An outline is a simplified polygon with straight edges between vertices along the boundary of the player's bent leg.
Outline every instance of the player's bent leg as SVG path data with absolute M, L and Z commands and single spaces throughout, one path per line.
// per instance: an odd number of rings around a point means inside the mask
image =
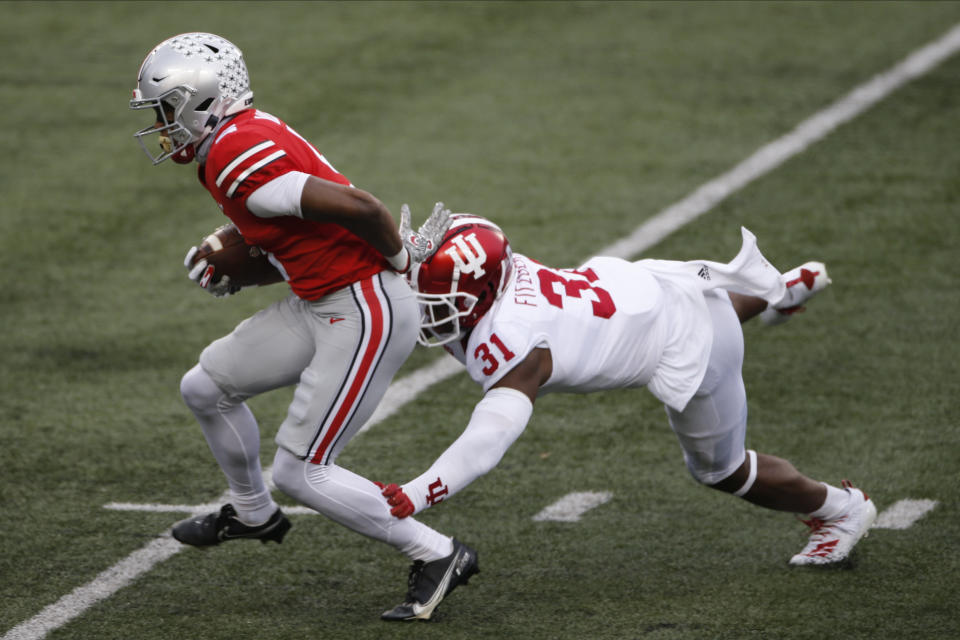
M 412 518 L 399 519 L 390 515 L 390 507 L 376 484 L 340 466 L 314 464 L 299 458 L 283 448 L 279 448 L 274 460 L 273 480 L 277 488 L 298 501 L 354 531 L 393 546 L 413 559 L 434 560 L 448 555 L 452 549 L 451 539 Z
M 868 534 L 877 514 L 875 505 L 864 492 L 844 481 L 842 489 L 815 481 L 801 474 L 791 463 L 778 457 L 762 454 L 748 455 L 743 465 L 727 478 L 710 487 L 736 495 L 752 503 L 766 508 L 807 515 L 805 522 L 811 529 L 808 542 L 802 551 L 791 558 L 790 565 L 826 565 L 846 561 L 857 542 Z
M 173 534 L 180 541 L 198 546 L 208 546 L 232 538 L 281 539 L 290 525 L 273 500 L 264 481 L 259 459 L 260 434 L 256 420 L 243 400 L 260 393 L 294 383 L 312 355 L 312 344 L 298 312 L 299 298 L 291 294 L 243 321 L 229 334 L 213 342 L 202 351 L 199 365 L 190 370 L 181 381 L 181 394 L 200 424 L 210 448 L 227 479 L 232 496 L 231 502 L 219 511 L 185 520 L 174 526 Z
M 173 536 L 183 543 L 198 546 L 211 546 L 229 539 L 245 538 L 270 539 L 280 542 L 290 525 L 272 498 L 263 478 L 259 460 L 259 428 L 252 413 L 243 401 L 226 393 L 215 383 L 201 366 L 197 365 L 185 374 L 181 381 L 181 395 L 199 422 L 210 449 L 227 479 L 233 497 L 231 503 L 223 506 L 220 511 L 187 519 L 176 524 L 173 529 Z
M 401 277 L 386 271 L 310 304 L 307 318 L 316 348 L 311 361 L 302 373 L 287 416 L 277 435 L 278 450 L 272 472 L 277 487 L 295 499 L 354 531 L 394 546 L 414 561 L 408 580 L 408 598 L 399 606 L 416 618 L 428 618 L 442 599 L 476 572 L 476 552 L 412 518 L 397 519 L 390 512 L 390 506 L 375 483 L 334 464 L 338 454 L 373 414 L 393 378 L 414 347 L 419 329 L 419 311 L 411 289 Z
M 739 496 L 752 503 L 765 508 L 796 513 L 810 513 L 822 505 L 826 496 L 825 486 L 801 474 L 789 461 L 767 454 L 748 452 L 754 454 L 747 456 L 742 465 L 729 476 L 719 482 L 709 485 L 713 488 Z
M 263 478 L 259 458 L 260 435 L 257 421 L 245 402 L 224 392 L 210 377 L 201 366 L 197 365 L 184 376 L 181 382 L 181 393 L 185 402 L 200 423 L 203 433 L 214 456 L 227 479 L 240 517 L 248 523 L 255 524 L 267 520 L 278 507 L 271 498 Z
M 477 553 L 471 548 L 436 531 L 411 517 L 399 519 L 390 515 L 390 507 L 376 484 L 342 467 L 334 465 L 317 465 L 301 459 L 280 447 L 274 460 L 273 477 L 277 487 L 293 498 L 352 530 L 395 547 L 413 560 L 408 579 L 408 594 L 401 604 L 384 613 L 382 617 L 388 620 L 428 619 L 443 599 L 458 586 L 466 584 L 471 575 L 478 572 Z
M 844 560 L 858 540 L 864 536 L 876 517 L 875 505 L 862 492 L 851 487 L 837 488 L 817 482 L 803 475 L 788 461 L 774 456 L 747 452 L 744 447 L 747 412 L 746 397 L 741 375 L 743 347 L 742 336 L 732 300 L 725 305 L 720 297 L 708 298 L 707 302 L 714 325 L 714 338 L 708 369 L 701 387 L 682 412 L 666 409 L 671 425 L 681 444 L 689 471 L 701 483 L 738 496 L 763 507 L 808 515 L 813 530 L 807 547 L 791 559 L 791 564 L 827 564 Z

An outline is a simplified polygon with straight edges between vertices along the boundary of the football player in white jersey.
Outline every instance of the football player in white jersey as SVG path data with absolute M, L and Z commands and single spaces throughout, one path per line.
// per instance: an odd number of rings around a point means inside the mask
M 687 468 L 698 482 L 770 509 L 805 514 L 812 530 L 807 546 L 789 560 L 791 565 L 819 565 L 843 561 L 874 521 L 877 509 L 865 493 L 844 481 L 841 487 L 815 481 L 799 473 L 789 461 L 745 448 L 747 400 L 741 371 L 744 353 L 742 322 L 761 314 L 769 324 L 781 321 L 830 283 L 824 265 L 813 261 L 782 275 L 763 258 L 750 231 L 742 228 L 743 248 L 732 262 L 642 260 L 635 262 L 597 256 L 576 269 L 554 269 L 513 252 L 502 230 L 488 219 L 468 214 L 456 214 L 438 250 L 410 273 L 421 305 L 421 344 L 442 346 L 463 363 L 472 379 L 483 386 L 485 395 L 475 408 L 464 432 L 423 474 L 401 486 L 390 484 L 383 490 L 400 519 L 445 500 L 494 467 L 527 425 L 537 396 L 551 392 L 588 392 L 609 389 L 644 387 L 665 404 L 669 422 L 683 450 Z
M 435 247 L 446 227 L 444 208 L 438 204 L 430 226 L 413 233 L 407 216 L 398 227 L 388 209 L 372 195 L 354 187 L 318 150 L 277 117 L 254 108 L 247 69 L 240 49 L 224 38 L 210 33 L 185 33 L 167 39 L 150 51 L 140 68 L 130 107 L 150 113 L 152 124 L 134 134 L 155 165 L 169 158 L 180 164 L 196 163 L 199 180 L 247 241 L 266 251 L 293 292 L 238 325 L 232 333 L 211 343 L 181 381 L 181 395 L 197 420 L 230 488 L 231 500 L 217 511 L 182 520 L 171 531 L 179 542 L 203 548 L 236 539 L 282 540 L 291 525 L 265 484 L 259 460 L 260 435 L 257 421 L 245 401 L 252 396 L 282 387 L 297 385 L 287 415 L 278 430 L 272 480 L 281 491 L 351 530 L 393 546 L 412 560 L 405 601 L 381 614 L 387 620 L 427 619 L 442 599 L 478 569 L 475 550 L 414 520 L 402 523 L 393 518 L 378 486 L 336 463 L 337 456 L 373 413 L 393 377 L 416 344 L 419 309 L 403 273 Z M 190 278 L 218 297 L 235 292 L 227 277 L 215 278 L 205 259 L 194 262 L 195 246 L 185 258 Z

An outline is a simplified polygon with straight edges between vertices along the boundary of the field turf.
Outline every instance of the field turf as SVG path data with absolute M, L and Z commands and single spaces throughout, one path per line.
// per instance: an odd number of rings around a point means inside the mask
M 188 167 L 150 165 L 131 134 L 148 123 L 126 107 L 139 64 L 152 45 L 180 31 L 212 31 L 233 40 L 245 52 L 258 107 L 288 121 L 358 186 L 373 192 L 396 214 L 407 201 L 420 221 L 436 201 L 496 219 L 518 251 L 555 266 L 573 266 L 960 21 L 958 3 L 627 3 L 454 2 L 294 3 L 3 2 L 0 6 L 0 632 L 4 635 L 153 540 L 183 515 L 105 510 L 107 502 L 195 504 L 216 500 L 226 486 L 177 387 L 203 346 L 287 291 L 281 284 L 217 301 L 188 283 L 181 262 L 185 250 L 225 220 Z M 283 546 L 233 543 L 203 553 L 187 548 L 47 634 L 52 639 L 521 638 L 533 639 L 960 638 L 956 591 L 960 572 L 960 377 L 958 373 L 960 205 L 960 58 L 952 58 L 655 246 L 644 257 L 729 260 L 738 250 L 741 224 L 755 232 L 765 253 L 782 271 L 812 258 L 828 263 L 834 286 L 781 328 L 746 325 L 750 447 L 789 458 L 807 475 L 837 484 L 845 477 L 866 489 L 882 511 L 902 499 L 937 500 L 937 507 L 906 530 L 877 529 L 858 547 L 852 563 L 838 570 L 789 569 L 787 559 L 805 544 L 805 528 L 790 515 L 769 512 L 699 486 L 689 477 L 660 405 L 645 391 L 543 397 L 527 430 L 495 470 L 421 519 L 479 548 L 482 572 L 441 606 L 431 623 L 391 626 L 377 618 L 405 592 L 407 562 L 396 552 L 316 516 L 298 515 Z M 348 445 L 338 463 L 374 479 L 402 482 L 420 473 L 463 428 L 481 391 L 462 374 L 439 383 Z M 574 522 L 534 522 L 534 513 L 574 491 L 609 491 L 614 497 Z M 253 399 L 263 434 L 262 460 L 269 465 L 290 390 Z M 418 348 L 401 377 L 443 356 Z

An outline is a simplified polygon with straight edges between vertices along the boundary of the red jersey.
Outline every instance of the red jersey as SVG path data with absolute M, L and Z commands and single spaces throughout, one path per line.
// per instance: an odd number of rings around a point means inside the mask
M 305 300 L 316 300 L 333 291 L 373 275 L 390 267 L 382 254 L 365 241 L 339 225 L 305 220 L 292 215 L 267 218 L 257 217 L 246 208 L 247 197 L 261 186 L 291 171 L 298 171 L 341 184 L 351 184 L 346 178 L 335 170 L 317 149 L 276 117 L 254 109 L 249 109 L 238 114 L 216 133 L 205 162 L 199 169 L 199 179 L 247 241 L 272 254 L 283 265 L 293 292 Z

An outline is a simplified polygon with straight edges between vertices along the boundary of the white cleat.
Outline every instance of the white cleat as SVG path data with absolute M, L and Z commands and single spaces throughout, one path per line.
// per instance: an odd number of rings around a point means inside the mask
M 768 306 L 760 315 L 761 321 L 767 325 L 774 325 L 782 323 L 789 319 L 792 314 L 803 311 L 805 302 L 824 289 L 832 282 L 827 273 L 825 265 L 820 262 L 808 262 L 785 273 L 781 277 L 787 288 L 787 292 L 782 301 L 774 306 Z
M 804 521 L 811 529 L 809 541 L 802 551 L 791 558 L 789 563 L 794 566 L 835 564 L 848 558 L 853 548 L 861 538 L 866 537 L 877 516 L 876 506 L 862 490 L 853 487 L 848 481 L 844 480 L 843 485 L 850 494 L 850 504 L 839 517 L 826 521 L 815 519 Z

